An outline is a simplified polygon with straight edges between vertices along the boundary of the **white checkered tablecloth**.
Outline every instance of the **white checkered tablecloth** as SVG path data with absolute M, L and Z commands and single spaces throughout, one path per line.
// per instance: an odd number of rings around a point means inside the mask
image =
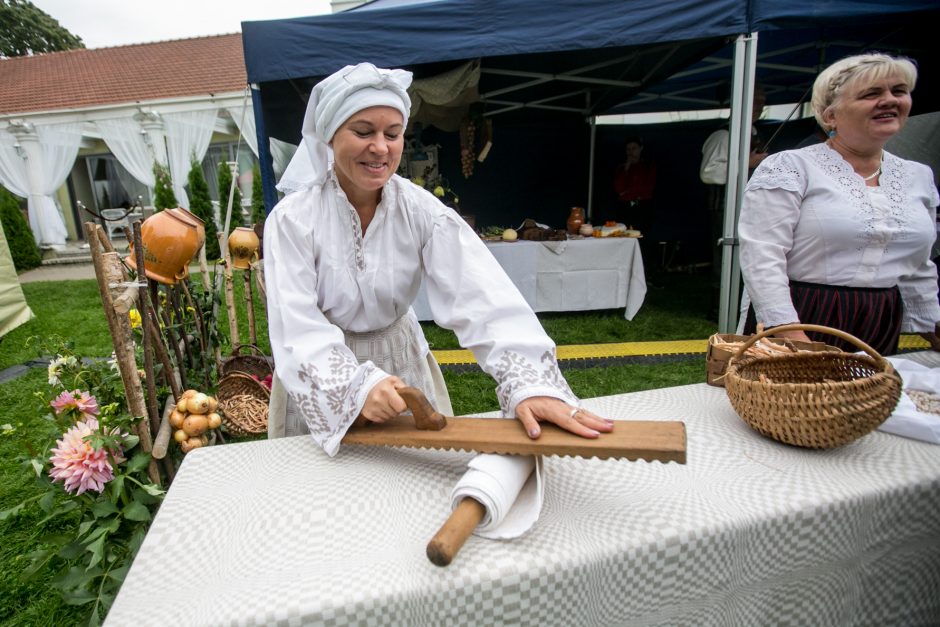
M 731 409 L 723 390 L 701 384 L 588 400 L 587 408 L 618 419 L 684 420 L 688 431 L 687 465 L 567 458 L 546 458 L 546 499 L 540 520 L 529 534 L 509 542 L 471 537 L 450 567 L 436 568 L 425 557 L 425 545 L 449 514 L 449 491 L 462 474 L 470 455 L 462 453 L 347 447 L 330 460 L 306 436 L 198 449 L 186 458 L 108 616 L 108 625 L 559 625 L 928 625 L 940 620 L 940 447 L 876 432 L 838 450 L 816 451 L 794 448 L 763 438 L 744 424 Z

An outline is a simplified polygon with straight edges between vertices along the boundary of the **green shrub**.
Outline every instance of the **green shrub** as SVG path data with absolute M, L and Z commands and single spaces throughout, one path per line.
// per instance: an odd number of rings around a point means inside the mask
M 205 179 L 201 165 L 194 161 L 191 165 L 191 169 L 188 176 L 190 211 L 205 223 L 206 249 L 206 256 L 208 260 L 221 258 L 217 234 L 218 230 L 214 218 L 212 205 L 208 185 Z
M 253 168 L 252 191 L 251 205 L 252 211 L 252 220 L 254 224 L 259 224 L 263 223 L 266 216 L 260 167 L 256 163 Z
M 41 266 L 41 256 L 33 234 L 20 208 L 20 204 L 16 197 L 10 193 L 4 188 L 0 186 L 0 219 L 16 271 L 20 272 Z
M 218 185 L 221 218 L 224 224 L 228 203 L 229 193 L 232 183 L 231 171 L 227 162 L 220 162 L 218 168 Z M 238 226 L 244 226 L 241 211 L 241 196 L 239 188 L 235 184 L 232 206 L 232 218 L 229 226 L 230 230 Z
M 157 210 L 161 210 L 169 208 L 174 208 L 180 206 L 173 191 L 171 177 L 167 167 L 155 161 L 153 168 L 155 177 L 154 198 L 154 205 Z

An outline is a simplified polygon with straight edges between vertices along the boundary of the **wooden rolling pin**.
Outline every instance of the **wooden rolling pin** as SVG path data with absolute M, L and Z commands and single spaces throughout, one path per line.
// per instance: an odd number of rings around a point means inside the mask
M 462 499 L 447 520 L 427 545 L 426 554 L 430 561 L 437 566 L 448 566 L 465 542 L 481 522 L 486 514 L 486 509 L 482 503 L 470 497 Z

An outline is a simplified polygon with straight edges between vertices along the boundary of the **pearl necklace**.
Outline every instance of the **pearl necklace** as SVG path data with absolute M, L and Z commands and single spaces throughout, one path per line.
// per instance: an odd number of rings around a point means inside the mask
M 877 177 L 882 171 L 882 167 L 880 164 L 878 168 L 875 172 L 868 176 L 864 176 L 862 177 L 865 182 L 869 181 Z

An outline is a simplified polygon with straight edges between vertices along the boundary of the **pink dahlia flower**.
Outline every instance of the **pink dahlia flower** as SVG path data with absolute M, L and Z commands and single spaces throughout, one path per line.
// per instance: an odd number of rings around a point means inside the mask
M 113 471 L 109 458 L 109 450 L 104 448 L 95 450 L 85 438 L 97 432 L 99 427 L 97 419 L 90 417 L 83 421 L 79 421 L 64 434 L 62 439 L 56 442 L 57 448 L 52 449 L 53 456 L 49 459 L 54 467 L 48 471 L 54 482 L 62 480 L 67 492 L 79 495 L 88 490 L 102 492 L 105 484 L 113 479 Z M 120 451 L 110 451 L 117 464 L 124 461 Z
M 65 390 L 54 400 L 50 404 L 58 415 L 73 409 L 79 412 L 83 418 L 90 418 L 99 414 L 99 409 L 96 398 L 87 392 L 76 389 L 70 392 Z

